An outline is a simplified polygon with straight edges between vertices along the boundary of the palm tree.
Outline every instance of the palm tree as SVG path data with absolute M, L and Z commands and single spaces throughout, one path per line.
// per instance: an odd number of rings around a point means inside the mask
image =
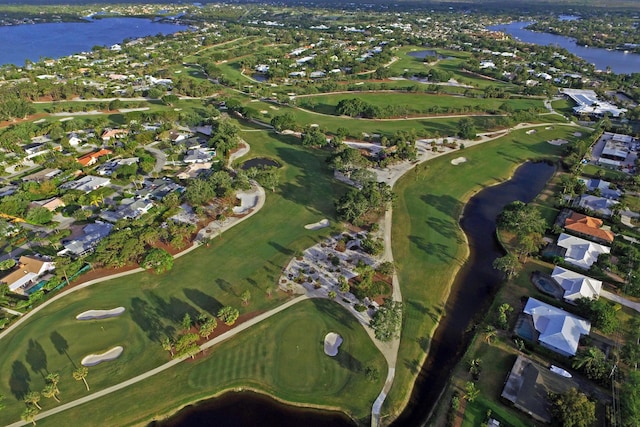
M 52 385 L 55 390 L 56 395 L 60 393 L 58 386 L 59 380 L 60 382 L 60 377 L 59 373 L 55 372 L 53 372 L 48 374 L 45 379 L 48 383 Z
M 484 335 L 485 340 L 489 345 L 491 344 L 491 340 L 496 337 L 497 333 L 496 329 L 492 325 L 488 325 L 485 329 L 485 337 Z
M 26 396 L 25 394 L 24 401 L 25 403 L 34 405 L 38 410 L 39 410 L 43 409 L 39 406 L 38 402 L 40 401 L 41 397 L 40 393 L 36 391 L 32 391 L 34 392 L 29 392 Z
M 479 396 L 480 390 L 476 388 L 475 383 L 468 381 L 465 385 L 465 392 L 464 397 L 468 402 L 472 402 Z
M 27 406 L 21 415 L 21 419 L 26 422 L 31 422 L 34 426 L 36 425 L 35 418 L 39 412 L 39 410 L 33 406 Z
M 58 402 L 60 402 L 56 395 L 56 389 L 52 383 L 48 383 L 44 388 L 42 392 L 42 395 L 47 398 L 53 398 Z
M 88 374 L 88 368 L 82 366 L 73 371 L 73 378 L 78 381 L 82 380 L 84 383 L 87 390 L 88 391 L 90 390 L 88 384 L 86 380 L 86 378 Z
M 90 197 L 90 205 L 95 205 L 93 206 L 99 207 L 99 206 L 104 200 L 103 196 L 99 193 L 93 192 Z
M 170 339 L 171 338 L 165 337 L 162 338 L 161 344 L 164 350 L 169 351 L 172 358 L 173 358 L 174 355 L 173 350 L 173 345 Z

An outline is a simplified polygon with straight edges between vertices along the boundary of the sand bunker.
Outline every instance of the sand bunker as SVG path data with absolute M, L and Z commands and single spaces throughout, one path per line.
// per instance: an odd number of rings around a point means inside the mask
M 249 193 L 239 192 L 237 196 L 241 203 L 240 206 L 233 207 L 233 214 L 242 214 L 246 213 L 251 209 L 258 205 L 258 196 L 255 192 Z
M 308 230 L 316 230 L 328 227 L 330 226 L 330 221 L 327 219 L 322 219 L 321 221 L 314 223 L 305 225 L 304 228 Z
M 531 130 L 526 131 L 527 136 L 528 135 L 535 134 L 537 131 L 535 129 L 531 129 Z
M 76 318 L 78 320 L 86 320 L 103 319 L 113 317 L 117 317 L 125 312 L 125 307 L 118 307 L 110 310 L 89 310 L 77 315 Z
M 467 161 L 468 160 L 464 157 L 459 157 L 452 160 L 451 159 L 451 164 L 454 165 L 458 165 Z
M 559 139 L 553 139 L 555 140 L 551 140 L 547 141 L 549 144 L 557 146 L 563 145 L 568 143 L 568 141 L 567 140 Z
M 324 342 L 324 352 L 329 356 L 335 357 L 338 353 L 338 349 L 343 341 L 342 337 L 338 334 L 333 332 L 329 332 L 325 337 Z
M 582 133 L 580 132 L 575 132 L 574 131 L 573 136 L 577 137 L 581 137 L 582 135 Z
M 123 350 L 123 346 L 117 346 L 101 354 L 91 354 L 83 358 L 81 362 L 82 366 L 94 366 L 99 364 L 103 362 L 111 361 L 116 359 L 122 354 Z

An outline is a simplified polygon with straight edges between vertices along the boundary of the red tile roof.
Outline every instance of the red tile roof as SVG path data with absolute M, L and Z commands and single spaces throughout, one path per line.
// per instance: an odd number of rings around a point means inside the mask
M 565 229 L 587 236 L 589 236 L 608 242 L 613 242 L 615 236 L 613 232 L 601 229 L 603 222 L 601 219 L 595 218 L 582 214 L 576 213 L 575 212 L 565 220 Z

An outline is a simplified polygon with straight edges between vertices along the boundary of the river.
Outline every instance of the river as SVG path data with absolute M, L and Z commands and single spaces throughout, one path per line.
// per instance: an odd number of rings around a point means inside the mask
M 86 51 L 90 51 L 93 46 L 108 46 L 122 42 L 125 38 L 133 39 L 146 36 L 161 34 L 169 34 L 188 29 L 187 26 L 161 22 L 155 22 L 148 19 L 134 18 L 103 18 L 83 22 L 61 23 L 47 23 L 28 25 L 0 26 L 0 65 L 11 64 L 22 66 L 27 59 L 35 62 L 42 58 L 57 58 Z
M 426 363 L 422 368 L 407 408 L 393 425 L 400 426 L 415 426 L 423 424 L 447 383 L 450 373 L 467 347 L 471 335 L 466 332 L 471 321 L 479 316 L 490 303 L 498 285 L 503 282 L 503 277 L 492 268 L 493 261 L 504 254 L 495 237 L 495 219 L 506 204 L 516 200 L 529 202 L 541 191 L 554 172 L 555 167 L 543 162 L 537 163 L 527 162 L 516 170 L 511 179 L 498 185 L 486 188 L 471 198 L 464 209 L 461 226 L 467 236 L 470 246 L 470 258 L 458 274 L 446 306 L 446 314 L 436 331 Z M 239 393 L 228 393 L 218 398 L 188 407 L 166 422 L 153 426 L 170 427 L 188 426 L 194 427 L 211 425 L 211 420 L 216 420 L 216 425 L 235 426 L 261 425 L 265 427 L 296 426 L 353 426 L 347 418 L 334 413 L 295 408 L 254 393 L 243 392 Z
M 596 69 L 605 70 L 609 66 L 614 73 L 621 74 L 628 74 L 640 72 L 640 54 L 625 53 L 621 51 L 600 48 L 588 47 L 577 45 L 575 39 L 568 37 L 546 33 L 532 31 L 524 29 L 532 22 L 513 22 L 508 24 L 501 24 L 488 27 L 489 30 L 496 31 L 502 31 L 523 42 L 547 46 L 551 45 L 563 48 L 590 63 L 594 64 Z

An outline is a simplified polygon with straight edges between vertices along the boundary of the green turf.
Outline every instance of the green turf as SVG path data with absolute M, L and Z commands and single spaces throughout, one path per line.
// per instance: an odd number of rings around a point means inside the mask
M 174 332 L 185 312 L 205 311 L 214 314 L 220 306 L 229 304 L 238 307 L 243 312 L 268 309 L 281 303 L 285 296 L 266 298 L 266 288 L 275 286 L 280 272 L 296 251 L 310 246 L 334 230 L 308 231 L 303 226 L 323 218 L 334 218 L 333 195 L 342 191 L 342 186 L 334 182 L 325 163 L 325 153 L 305 150 L 298 146 L 279 141 L 262 132 L 242 134 L 252 146 L 252 153 L 277 159 L 283 166 L 280 189 L 274 193 L 268 192 L 266 203 L 260 213 L 215 239 L 210 248 L 202 247 L 175 261 L 172 271 L 160 276 L 144 273 L 110 281 L 73 294 L 47 307 L 3 339 L 0 355 L 0 372 L 6 373 L 7 381 L 0 382 L 0 394 L 5 395 L 7 408 L 0 413 L 0 420 L 17 418 L 24 405 L 16 397 L 21 389 L 41 389 L 44 385 L 42 377 L 30 367 L 29 358 L 46 360 L 46 371 L 59 371 L 66 378 L 85 355 L 106 350 L 111 346 L 125 343 L 125 352 L 117 362 L 91 369 L 90 382 L 97 389 L 122 381 L 160 364 L 165 356 L 158 351 L 160 336 Z M 89 309 L 112 308 L 122 304 L 128 311 L 120 318 L 97 322 L 80 323 L 74 320 L 76 314 Z M 250 306 L 241 306 L 240 294 L 248 288 L 252 295 Z M 70 400 L 81 395 L 70 387 L 65 393 L 65 399 Z
M 240 334 L 232 340 L 208 350 L 206 357 L 193 362 L 189 361 L 117 393 L 40 421 L 38 425 L 92 425 L 99 418 L 101 425 L 123 425 L 141 424 L 174 410 L 187 403 L 217 394 L 224 390 L 239 387 L 249 387 L 272 394 L 278 398 L 294 403 L 343 408 L 348 414 L 357 419 L 366 419 L 370 413 L 372 404 L 384 382 L 386 362 L 355 318 L 337 304 L 327 300 L 313 300 L 302 302 Z M 327 357 L 323 351 L 323 339 L 327 332 L 338 332 L 344 339 L 336 358 Z M 67 381 L 66 376 L 61 384 L 65 397 L 74 390 L 84 394 L 83 385 Z M 377 381 L 369 382 L 363 372 L 368 366 L 382 373 Z
M 566 116 L 570 117 L 574 114 L 573 107 L 576 106 L 575 101 L 568 99 L 558 99 L 560 100 L 555 100 L 551 102 L 551 104 L 554 110 L 563 114 Z
M 507 104 L 515 111 L 532 109 L 541 111 L 544 107 L 542 101 L 538 99 L 529 99 L 515 98 L 506 100 L 493 98 L 469 98 L 462 96 L 437 95 L 402 93 L 370 92 L 368 93 L 356 93 L 321 95 L 299 98 L 298 104 L 324 114 L 336 114 L 336 107 L 339 102 L 345 99 L 357 98 L 369 104 L 379 107 L 393 106 L 405 109 L 403 115 L 430 114 L 462 111 L 469 112 L 490 112 L 497 111 L 503 104 Z
M 545 142 L 552 139 L 562 138 L 572 141 L 574 128 L 557 126 L 549 131 L 539 127 L 537 132 L 528 136 L 524 131 L 513 132 L 507 136 L 486 144 L 451 154 L 424 164 L 401 179 L 396 186 L 397 202 L 394 209 L 393 222 L 393 250 L 398 268 L 405 309 L 401 342 L 395 381 L 385 405 L 386 410 L 394 413 L 398 411 L 407 397 L 419 365 L 425 357 L 425 352 L 439 317 L 443 314 L 443 309 L 453 277 L 466 258 L 467 248 L 458 224 L 458 217 L 466 200 L 485 185 L 507 177 L 521 162 L 531 158 L 557 158 L 562 149 Z M 465 155 L 467 162 L 453 167 L 450 162 L 453 156 Z

